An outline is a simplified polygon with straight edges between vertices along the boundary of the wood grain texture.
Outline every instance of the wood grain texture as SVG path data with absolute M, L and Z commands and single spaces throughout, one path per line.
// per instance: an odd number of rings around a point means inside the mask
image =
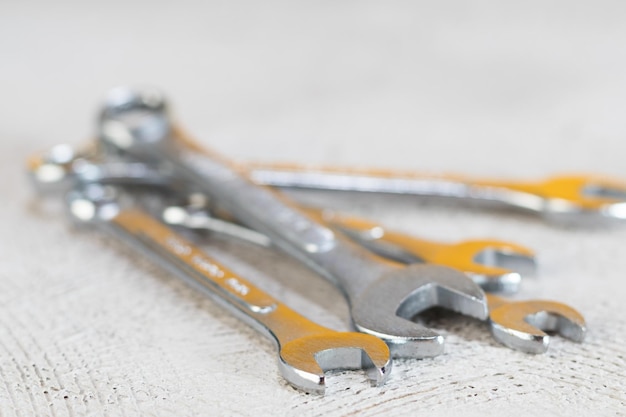
M 555 172 L 596 172 L 626 178 L 623 162 L 626 106 L 625 6 L 620 2 L 487 3 L 443 2 L 436 5 L 410 2 L 184 2 L 171 5 L 111 2 L 91 6 L 69 1 L 6 4 L 0 14 L 0 92 L 0 174 L 0 360 L 0 415 L 4 417 L 273 415 L 330 416 L 421 415 L 626 415 L 626 259 L 624 247 L 626 227 L 602 228 L 557 227 L 527 215 L 404 198 L 311 193 L 299 196 L 327 206 L 371 217 L 400 230 L 442 240 L 482 237 L 512 240 L 533 248 L 539 253 L 540 273 L 526 280 L 517 298 L 547 298 L 567 302 L 585 314 L 589 329 L 587 340 L 580 345 L 555 337 L 546 355 L 528 355 L 507 349 L 494 342 L 483 323 L 454 315 L 428 316 L 422 320 L 446 336 L 446 354 L 429 360 L 396 360 L 389 382 L 381 388 L 369 387 L 362 373 L 330 374 L 328 396 L 305 395 L 290 388 L 278 375 L 273 345 L 213 303 L 114 241 L 91 231 L 70 228 L 58 199 L 38 200 L 23 173 L 27 155 L 61 141 L 76 143 L 91 134 L 97 100 L 112 85 L 135 81 L 161 86 L 173 97 L 177 113 L 189 131 L 224 153 L 240 159 L 278 160 L 442 171 L 536 179 Z M 344 297 L 327 282 L 276 252 L 214 238 L 205 247 L 294 309 L 326 326 L 346 330 L 349 322 Z

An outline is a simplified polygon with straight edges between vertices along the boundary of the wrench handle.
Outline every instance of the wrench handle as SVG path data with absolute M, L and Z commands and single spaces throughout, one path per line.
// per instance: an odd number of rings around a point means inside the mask
M 409 194 L 430 196 L 469 197 L 470 191 L 480 191 L 484 188 L 496 187 L 509 188 L 515 185 L 488 181 L 480 181 L 457 175 L 436 175 L 409 171 L 321 166 L 311 166 L 295 164 L 265 163 L 245 163 L 252 178 L 257 183 L 271 186 L 345 191 L 376 192 L 396 194 Z
M 300 315 L 250 283 L 143 211 L 136 209 L 124 209 L 106 223 L 112 233 L 131 244 L 131 246 L 139 248 L 152 259 L 190 284 L 206 293 L 259 331 L 277 342 L 279 346 L 299 337 L 315 332 L 327 331 L 326 329 Z
M 268 229 L 271 238 L 277 237 L 275 230 L 280 230 L 280 240 L 286 240 L 291 247 L 296 247 L 305 252 L 314 253 L 327 251 L 334 246 L 336 237 L 330 229 L 316 222 L 298 209 L 279 194 L 265 187 L 260 187 L 247 179 L 247 174 L 214 153 L 200 146 L 191 140 L 178 129 L 174 128 L 173 133 L 175 145 L 172 150 L 175 165 L 198 183 L 207 185 L 207 190 L 239 217 L 253 228 L 261 230 Z
M 165 150 L 152 147 L 154 159 L 167 159 L 175 168 L 181 176 L 191 180 L 248 226 L 265 234 L 279 247 L 296 257 L 340 286 L 350 299 L 357 295 L 368 283 L 390 269 L 390 261 L 385 261 L 344 237 L 338 236 L 321 222 L 302 210 L 279 193 L 267 187 L 259 186 L 250 180 L 246 171 L 195 143 L 177 128 L 173 128 L 172 135 L 168 140 Z

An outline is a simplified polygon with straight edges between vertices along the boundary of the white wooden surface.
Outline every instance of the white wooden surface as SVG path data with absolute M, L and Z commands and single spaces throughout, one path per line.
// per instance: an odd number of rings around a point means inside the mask
M 434 359 L 397 361 L 387 386 L 371 389 L 358 372 L 331 376 L 328 396 L 318 397 L 295 392 L 278 377 L 273 346 L 208 300 L 110 240 L 69 227 L 57 203 L 41 203 L 24 177 L 24 160 L 30 153 L 60 142 L 77 143 L 91 135 L 97 102 L 109 87 L 124 83 L 154 84 L 168 92 L 184 125 L 205 143 L 235 158 L 405 168 L 518 178 L 539 178 L 554 172 L 595 172 L 625 177 L 626 99 L 626 4 L 622 2 L 374 2 L 182 1 L 175 3 L 111 1 L 97 4 L 65 0 L 2 3 L 0 12 L 0 188 L 0 416 L 381 415 L 504 415 L 625 415 L 626 227 L 583 229 L 555 227 L 527 215 L 485 211 L 404 198 L 313 196 L 320 203 L 377 218 L 392 227 L 428 237 L 451 240 L 475 237 L 510 239 L 537 249 L 541 273 L 527 280 L 518 298 L 553 298 L 575 306 L 588 318 L 588 341 L 579 345 L 554 337 L 548 355 L 529 356 L 495 344 L 483 323 L 452 316 L 427 321 L 447 337 L 447 354 Z M 311 318 L 338 329 L 347 329 L 347 310 L 341 296 L 329 284 L 279 254 L 221 240 L 208 243 L 208 249 L 222 253 L 239 272 L 253 274 L 262 286 Z

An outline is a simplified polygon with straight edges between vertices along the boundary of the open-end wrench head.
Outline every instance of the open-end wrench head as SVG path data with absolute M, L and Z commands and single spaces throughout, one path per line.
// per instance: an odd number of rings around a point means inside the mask
M 544 215 L 564 222 L 585 220 L 586 215 L 594 215 L 606 219 L 626 220 L 626 183 L 595 175 L 572 175 L 553 177 L 537 185 L 541 193 L 546 197 L 543 209 Z
M 544 332 L 555 332 L 566 338 L 576 342 L 583 342 L 586 331 L 586 325 L 583 316 L 576 310 L 562 303 L 540 300 L 542 301 L 525 301 L 505 303 L 494 308 L 490 312 L 490 320 L 492 333 L 497 340 L 510 348 L 529 353 L 544 353 L 548 348 L 550 336 Z
M 469 240 L 450 246 L 451 251 L 450 255 L 458 260 L 459 264 L 455 264 L 456 268 L 465 272 L 487 292 L 494 292 L 515 293 L 519 288 L 522 276 L 531 275 L 536 272 L 536 263 L 533 251 L 520 245 L 494 240 Z M 452 252 L 456 253 L 461 256 L 455 256 Z
M 432 357 L 443 353 L 444 343 L 443 337 L 437 333 L 411 321 L 416 315 L 432 307 L 440 307 L 483 320 L 487 319 L 488 313 L 485 295 L 481 289 L 463 273 L 443 266 L 415 264 L 394 271 L 369 285 L 356 299 L 351 300 L 351 312 L 354 325 L 359 331 L 381 337 L 389 346 L 393 357 Z
M 296 387 L 305 391 L 322 394 L 326 386 L 325 372 L 333 370 L 348 370 L 363 369 L 372 385 L 379 386 L 385 382 L 391 369 L 391 363 L 389 348 L 383 341 L 370 335 L 353 332 L 330 332 L 297 338 L 280 347 L 280 356 L 279 365 L 281 373 L 287 381 Z

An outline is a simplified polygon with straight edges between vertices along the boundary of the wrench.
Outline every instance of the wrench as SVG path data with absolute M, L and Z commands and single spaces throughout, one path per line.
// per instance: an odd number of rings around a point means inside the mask
M 307 212 L 346 234 L 362 245 L 382 256 L 403 263 L 429 263 L 443 265 L 457 269 L 469 275 L 484 291 L 512 293 L 517 292 L 523 274 L 533 273 L 536 268 L 533 251 L 518 244 L 495 240 L 468 240 L 451 244 L 416 238 L 405 234 L 392 232 L 371 221 L 351 216 L 339 215 L 328 210 L 305 208 Z M 271 240 L 266 236 L 247 228 L 213 216 L 208 212 L 206 207 L 195 208 L 172 204 L 163 211 L 162 218 L 167 224 L 198 230 L 205 230 L 231 236 L 267 247 L 271 246 Z
M 256 329 L 274 341 L 279 351 L 278 363 L 281 374 L 291 385 L 304 391 L 323 394 L 325 386 L 325 371 L 340 369 L 364 369 L 373 385 L 384 384 L 392 365 L 389 348 L 383 341 L 371 335 L 353 332 L 339 332 L 318 325 L 282 304 L 212 258 L 142 210 L 134 208 L 124 208 L 108 190 L 97 184 L 70 192 L 67 202 L 72 218 L 79 222 L 96 224 L 102 229 L 139 250 L 171 272 L 207 294 Z
M 407 263 L 434 260 L 448 265 L 452 263 L 466 271 L 478 271 L 481 276 L 502 274 L 502 269 L 476 264 L 471 254 L 480 254 L 480 248 L 489 251 L 501 244 L 500 248 L 505 256 L 511 256 L 527 267 L 535 267 L 531 251 L 520 246 L 492 241 L 469 241 L 451 245 L 430 242 L 399 233 L 389 233 L 370 221 L 339 216 L 325 211 L 317 213 L 333 224 L 355 236 L 357 241 L 366 243 L 367 247 L 377 253 Z M 564 304 L 552 301 L 540 300 L 512 301 L 487 293 L 490 328 L 495 339 L 507 347 L 529 353 L 544 353 L 548 349 L 550 337 L 544 331 L 554 331 L 573 341 L 582 342 L 586 331 L 585 321 L 581 314 L 574 309 Z M 231 230 L 220 223 L 230 223 L 211 217 L 205 210 L 193 210 L 178 206 L 170 206 L 163 211 L 163 219 L 168 223 L 196 230 L 203 229 L 224 233 L 255 243 L 267 246 L 271 243 L 265 236 L 241 226 L 230 224 Z M 486 291 L 498 285 L 481 278 L 477 279 Z M 510 285 L 510 282 L 504 282 L 500 286 Z M 511 276 L 510 272 L 501 276 Z
M 470 240 L 452 244 L 441 243 L 394 233 L 384 229 L 379 225 L 366 220 L 353 217 L 337 216 L 325 210 L 305 209 L 313 216 L 322 216 L 322 220 L 331 224 L 363 245 L 368 246 L 369 242 L 376 241 L 376 251 L 388 258 L 407 263 L 423 262 L 444 265 L 463 271 L 486 291 L 512 293 L 517 291 L 521 280 L 520 269 L 527 273 L 535 270 L 535 266 L 532 252 L 528 249 L 512 243 L 493 240 Z M 149 165 L 138 163 L 97 163 L 88 159 L 78 158 L 72 163 L 58 163 L 51 155 L 57 153 L 54 149 L 46 155 L 41 155 L 33 159 L 30 165 L 32 175 L 40 190 L 73 177 L 82 184 L 95 182 L 110 184 L 165 186 L 172 188 L 170 183 L 173 179 L 165 176 Z M 163 220 L 170 225 L 180 225 L 193 229 L 205 229 L 215 232 L 232 236 L 268 247 L 272 241 L 264 235 L 233 223 L 211 216 L 204 210 L 192 211 L 184 207 L 171 206 L 164 210 Z M 57 172 L 55 181 L 50 181 L 47 172 Z M 387 247 L 380 238 L 384 235 L 384 242 L 393 243 Z
M 409 320 L 421 311 L 438 306 L 481 319 L 486 319 L 488 314 L 485 297 L 480 287 L 460 272 L 446 267 L 431 265 L 416 265 L 406 266 L 380 258 L 348 239 L 336 234 L 332 230 L 301 211 L 286 198 L 272 190 L 252 183 L 245 173 L 224 159 L 194 143 L 179 129 L 172 127 L 165 109 L 165 100 L 158 91 L 150 90 L 137 91 L 122 88 L 111 91 L 101 115 L 99 137 L 102 145 L 148 163 L 162 164 L 187 181 L 216 200 L 247 225 L 267 235 L 280 248 L 298 258 L 325 276 L 341 288 L 349 301 L 352 320 L 357 330 L 380 337 L 387 342 L 394 357 L 426 357 L 441 354 L 443 350 L 443 338 L 437 333 Z
M 401 233 L 390 231 L 378 224 L 365 219 L 340 215 L 325 210 L 320 213 L 326 221 L 364 246 L 374 250 L 379 255 L 404 263 L 426 263 L 444 265 L 460 270 L 468 275 L 487 292 L 517 293 L 521 280 L 521 275 L 532 274 L 536 268 L 533 251 L 518 244 L 496 240 L 467 240 L 451 244 L 418 238 Z
M 595 175 L 563 175 L 536 182 L 509 182 L 489 180 L 475 180 L 460 176 L 437 176 L 399 171 L 366 170 L 300 166 L 295 164 L 288 165 L 249 163 L 239 165 L 244 169 L 249 169 L 250 178 L 259 184 L 277 187 L 415 195 L 420 196 L 454 197 L 459 199 L 495 202 L 543 215 L 548 220 L 568 222 L 601 219 L 626 219 L 626 183 Z M 132 169 L 122 167 L 124 163 L 104 163 L 97 165 L 81 161 L 76 164 L 62 163 L 68 153 L 66 145 L 58 145 L 46 155 L 32 158 L 29 165 L 38 185 L 44 190 L 56 187 L 59 183 L 77 176 L 83 181 L 117 183 L 140 182 L 145 185 L 168 185 L 175 181 L 170 172 L 137 162 L 127 163 Z
M 494 202 L 542 215 L 549 220 L 558 221 L 575 221 L 599 219 L 615 219 L 626 220 L 626 183 L 596 175 L 564 175 L 552 177 L 541 181 L 523 182 L 473 179 L 458 175 L 437 176 L 421 174 L 413 172 L 303 166 L 295 164 L 251 164 L 246 164 L 252 179 L 259 184 L 282 187 L 397 194 L 424 196 L 453 197 L 461 199 Z

